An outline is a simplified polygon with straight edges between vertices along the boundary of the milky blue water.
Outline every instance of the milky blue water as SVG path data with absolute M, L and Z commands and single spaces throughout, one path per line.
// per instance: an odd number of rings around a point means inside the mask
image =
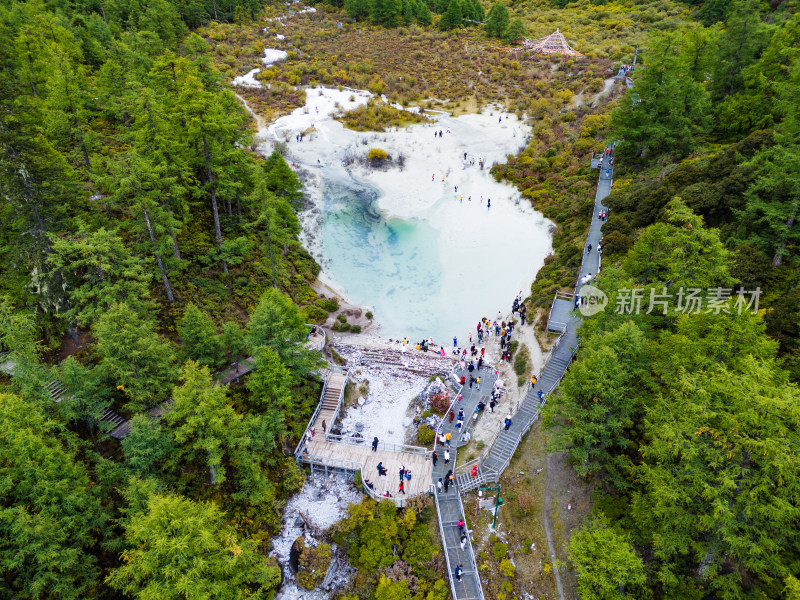
M 373 307 L 383 336 L 397 338 L 406 336 L 415 341 L 432 335 L 437 341 L 456 331 L 457 321 L 439 313 L 441 309 L 438 294 L 442 284 L 443 270 L 438 251 L 438 233 L 424 221 L 416 220 L 384 219 L 375 206 L 377 191 L 354 181 L 325 181 L 323 192 L 323 218 L 321 232 L 323 252 L 327 262 L 326 269 L 350 301 L 359 305 Z

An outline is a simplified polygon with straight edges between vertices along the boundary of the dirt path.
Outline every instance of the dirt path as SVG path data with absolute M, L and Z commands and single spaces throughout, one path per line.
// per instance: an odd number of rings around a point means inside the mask
M 547 471 L 543 509 L 543 522 L 549 551 L 551 559 L 552 571 L 555 578 L 557 590 L 560 600 L 565 600 L 562 583 L 560 577 L 555 548 L 555 543 L 551 513 L 551 478 L 552 464 L 551 460 L 552 454 L 547 454 Z
M 612 77 L 605 80 L 603 90 L 596 94 L 593 99 L 591 103 L 591 107 L 597 107 L 599 102 L 607 97 L 611 92 L 613 90 L 616 83 L 616 78 Z

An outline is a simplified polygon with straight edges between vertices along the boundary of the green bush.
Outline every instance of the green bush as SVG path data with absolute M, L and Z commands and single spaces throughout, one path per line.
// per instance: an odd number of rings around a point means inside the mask
M 530 355 L 528 349 L 525 345 L 522 345 L 514 358 L 513 364 L 514 372 L 521 378 L 527 377 L 530 370 Z
M 367 311 L 365 314 L 366 318 L 370 320 L 374 319 L 373 318 L 373 314 L 371 311 Z
M 352 333 L 359 333 L 363 330 L 362 329 L 361 325 L 352 325 L 350 329 Z
M 300 312 L 307 323 L 320 323 L 327 319 L 328 313 L 323 309 L 313 305 L 307 305 L 300 308 Z
M 343 332 L 349 331 L 351 330 L 351 326 L 349 323 L 345 322 L 340 324 L 339 330 Z
M 504 558 L 507 554 L 507 545 L 503 543 L 498 542 L 493 545 L 493 555 L 498 561 Z
M 318 298 L 315 303 L 319 308 L 324 310 L 328 312 L 332 312 L 338 310 L 339 304 L 336 299 Z
M 347 316 L 344 314 L 339 314 L 337 317 L 338 321 L 342 323 L 346 323 L 347 321 Z
M 338 321 L 334 321 L 333 325 L 331 327 L 332 330 L 335 331 L 339 331 L 340 329 L 340 324 Z
M 433 430 L 427 425 L 423 424 L 419 428 L 417 432 L 417 440 L 420 444 L 425 445 L 431 444 L 433 442 L 435 434 Z

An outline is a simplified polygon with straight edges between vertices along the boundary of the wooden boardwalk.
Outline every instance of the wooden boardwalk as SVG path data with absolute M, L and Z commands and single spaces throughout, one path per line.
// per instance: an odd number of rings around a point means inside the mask
M 376 451 L 372 450 L 372 439 L 335 435 L 328 433 L 338 418 L 342 405 L 345 387 L 350 374 L 332 369 L 323 374 L 324 382 L 319 404 L 309 423 L 307 430 L 314 430 L 314 435 L 309 441 L 306 437 L 298 444 L 295 454 L 298 461 L 315 469 L 352 472 L 360 472 L 362 482 L 371 481 L 373 488 L 363 486 L 365 493 L 377 499 L 384 499 L 384 492 L 392 495 L 389 499 L 399 506 L 403 506 L 407 498 L 431 491 L 431 452 L 424 448 L 379 442 Z M 404 479 L 404 493 L 399 493 L 399 471 L 403 467 L 411 471 L 411 480 Z M 379 476 L 377 467 L 380 462 L 387 472 L 384 477 Z M 323 420 L 328 431 L 323 431 Z
M 496 483 L 510 462 L 523 437 L 537 419 L 548 396 L 562 379 L 574 356 L 579 342 L 577 332 L 581 319 L 575 311 L 574 297 L 580 293 L 581 279 L 590 273 L 595 276 L 600 269 L 601 255 L 596 249 L 602 234 L 599 213 L 607 209 L 603 202 L 610 192 L 613 179 L 612 169 L 608 156 L 603 156 L 596 165 L 600 172 L 592 219 L 586 243 L 593 245 L 590 252 L 584 252 L 575 294 L 557 296 L 549 317 L 548 330 L 558 332 L 559 337 L 542 372 L 535 387 L 530 387 L 511 418 L 513 424 L 507 429 L 501 428 L 480 457 L 459 466 L 456 476 L 456 489 L 435 496 L 439 513 L 441 534 L 450 575 L 451 590 L 455 600 L 484 600 L 480 578 L 476 568 L 471 543 L 461 552 L 459 536 L 454 524 L 460 520 L 466 521 L 460 494 L 490 483 Z M 465 414 L 468 418 L 477 402 L 472 391 L 464 389 Z M 462 581 L 455 580 L 454 571 L 457 565 L 463 565 Z M 493 386 L 494 376 L 486 377 L 486 383 Z M 474 467 L 477 475 L 472 475 Z M 434 480 L 438 473 L 434 472 Z

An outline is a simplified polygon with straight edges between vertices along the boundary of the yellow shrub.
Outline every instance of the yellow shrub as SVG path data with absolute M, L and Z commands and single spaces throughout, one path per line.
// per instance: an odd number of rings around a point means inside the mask
M 386 151 L 382 149 L 377 148 L 373 148 L 368 151 L 367 159 L 372 162 L 377 162 L 382 161 L 387 159 L 388 155 Z

